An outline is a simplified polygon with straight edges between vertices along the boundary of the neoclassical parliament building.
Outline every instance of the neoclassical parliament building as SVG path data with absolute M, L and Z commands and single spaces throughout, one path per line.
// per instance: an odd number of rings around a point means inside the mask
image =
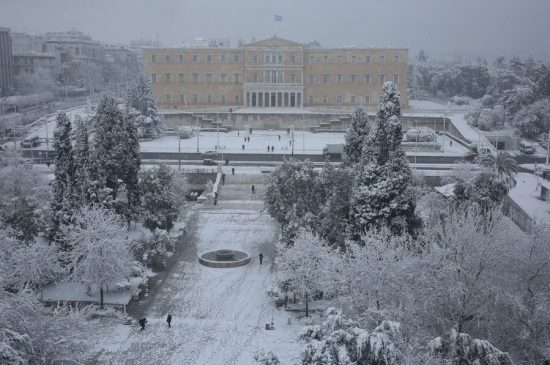
M 361 106 L 372 109 L 377 107 L 382 96 L 382 87 L 385 81 L 394 81 L 402 96 L 402 108 L 407 109 L 408 50 L 399 48 L 312 48 L 274 36 L 236 48 L 215 44 L 204 46 L 169 48 L 144 48 L 145 69 L 150 78 L 157 103 L 161 109 L 178 109 L 210 107 L 257 108 L 281 107 L 288 108 L 334 107 L 351 108 Z

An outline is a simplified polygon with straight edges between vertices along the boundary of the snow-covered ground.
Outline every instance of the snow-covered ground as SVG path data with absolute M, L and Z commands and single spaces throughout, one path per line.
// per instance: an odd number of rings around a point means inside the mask
M 290 142 L 292 137 L 284 131 L 257 130 L 250 134 L 240 131 L 234 131 L 225 133 L 207 132 L 201 132 L 199 136 L 199 152 L 215 151 L 217 145 L 221 146 L 219 159 L 222 152 L 227 153 L 268 153 L 267 146 L 274 146 L 274 153 L 281 154 L 291 154 L 292 150 Z M 321 154 L 324 147 L 328 144 L 335 144 L 344 143 L 345 133 L 313 133 L 305 131 L 295 131 L 294 136 L 294 152 L 298 154 Z M 166 136 L 152 141 L 143 141 L 139 143 L 142 152 L 193 152 L 197 151 L 197 136 L 187 139 L 181 139 L 178 147 L 178 136 Z M 467 149 L 455 142 L 451 146 L 449 137 L 437 135 L 438 142 L 442 143 L 446 154 L 463 154 Z M 426 153 L 440 155 L 444 151 L 435 151 Z M 245 142 L 245 136 L 250 138 L 250 142 Z M 427 154 L 420 151 L 419 154 Z M 241 149 L 244 144 L 245 150 Z
M 38 136 L 41 138 L 46 138 L 53 139 L 53 134 L 56 127 L 56 113 L 45 116 L 44 123 L 35 122 L 33 128 L 32 126 L 29 130 L 28 136 Z M 87 120 L 95 115 L 95 111 L 90 113 L 86 111 L 87 107 L 83 106 L 65 110 L 65 112 L 72 124 L 75 120 L 76 116 L 79 115 L 83 120 Z M 75 128 L 74 124 L 72 128 Z
M 108 330 L 104 340 L 98 343 L 96 350 L 102 352 L 97 358 L 99 363 L 120 364 L 255 364 L 253 356 L 258 349 L 274 350 L 283 364 L 294 363 L 300 352 L 300 343 L 296 341 L 301 324 L 293 320 L 291 325 L 286 324 L 289 316 L 285 311 L 275 309 L 266 292 L 274 285 L 276 274 L 271 270 L 274 238 L 277 232 L 276 225 L 266 213 L 261 213 L 262 202 L 259 194 L 252 195 L 247 185 L 239 198 L 226 205 L 223 188 L 217 207 L 209 204 L 197 211 L 197 218 L 190 230 L 196 232 L 191 241 L 196 244 L 195 252 L 176 265 L 164 281 L 146 315 L 148 323 L 143 333 L 135 326 L 116 325 Z M 198 264 L 197 254 L 210 250 L 223 248 L 244 250 L 252 256 L 252 262 L 243 267 L 224 269 L 209 268 Z M 266 331 L 264 325 L 273 319 L 276 330 Z M 172 328 L 167 328 L 166 317 L 168 313 L 173 314 Z M 264 264 L 260 266 L 257 258 L 260 251 L 265 255 Z M 224 189 L 231 179 L 229 175 Z M 242 208 L 235 209 L 235 204 Z

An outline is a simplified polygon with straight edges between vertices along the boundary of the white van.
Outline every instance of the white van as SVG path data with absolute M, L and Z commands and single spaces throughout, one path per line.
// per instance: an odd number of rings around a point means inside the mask
M 521 141 L 520 144 L 519 148 L 522 153 L 528 154 L 532 154 L 536 151 L 535 150 L 532 144 L 528 142 L 524 141 Z

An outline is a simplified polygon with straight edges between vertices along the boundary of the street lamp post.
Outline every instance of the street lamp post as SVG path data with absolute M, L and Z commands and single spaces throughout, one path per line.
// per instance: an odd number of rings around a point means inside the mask
M 199 117 L 197 117 L 196 121 L 196 125 L 197 141 L 197 153 L 199 153 L 199 135 L 200 133 L 198 121 L 199 121 Z
M 178 170 L 181 171 L 181 138 L 178 134 Z

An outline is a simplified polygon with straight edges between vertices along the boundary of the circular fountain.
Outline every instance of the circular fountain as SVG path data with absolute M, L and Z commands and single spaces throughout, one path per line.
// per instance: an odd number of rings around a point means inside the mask
M 242 266 L 248 264 L 251 260 L 250 256 L 246 253 L 241 251 L 223 249 L 221 250 L 210 251 L 199 255 L 199 261 L 202 265 L 215 268 L 226 268 Z

